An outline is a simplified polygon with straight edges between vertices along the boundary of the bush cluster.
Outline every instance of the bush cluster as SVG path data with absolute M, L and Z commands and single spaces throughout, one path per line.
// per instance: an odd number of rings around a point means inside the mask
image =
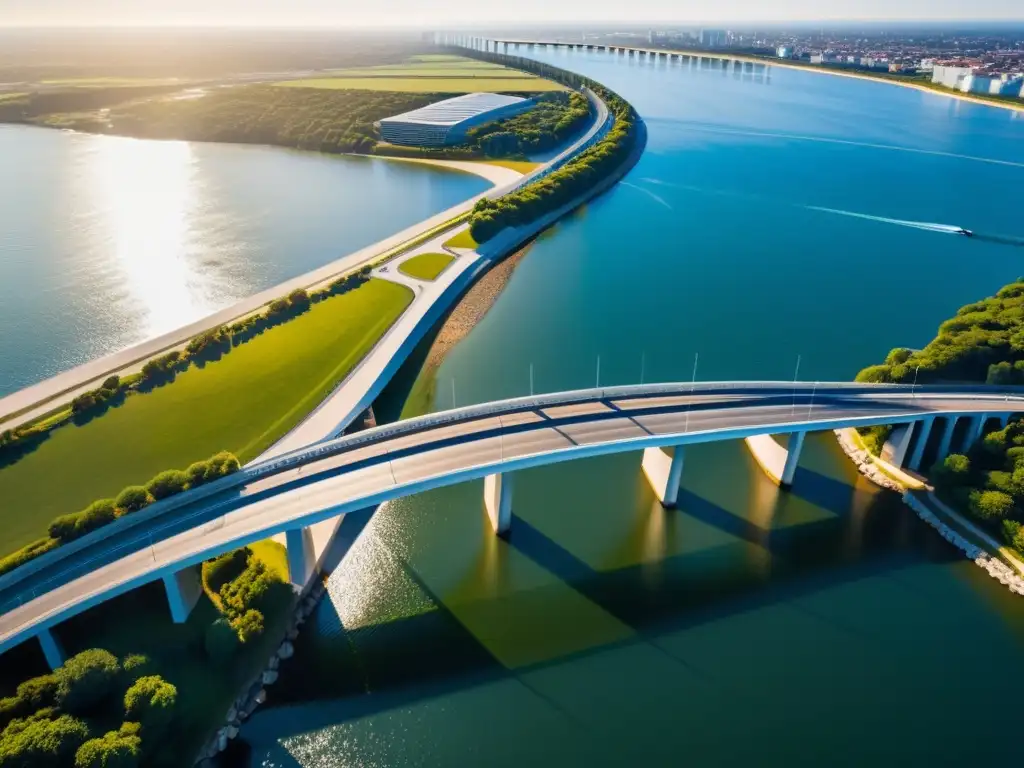
M 971 382 L 1001 385 L 1024 383 L 1024 277 L 1002 288 L 995 296 L 961 308 L 955 317 L 941 324 L 937 337 L 920 351 L 898 348 L 891 351 L 884 363 L 866 368 L 858 374 L 857 381 L 881 383 L 912 383 L 915 379 L 920 383 L 953 382 Z
M 203 564 L 203 579 L 207 589 L 218 594 L 224 616 L 211 624 L 206 633 L 205 644 L 208 655 L 215 661 L 222 662 L 232 657 L 240 647 L 262 635 L 266 624 L 266 616 L 276 616 L 291 603 L 292 589 L 262 562 L 254 558 L 251 550 L 246 547 L 225 554 Z
M 570 92 L 553 92 L 537 97 L 535 105 L 527 112 L 502 120 L 495 121 L 470 130 L 467 135 L 470 149 L 488 157 L 497 158 L 524 156 L 531 153 L 544 152 L 555 148 L 584 127 L 591 115 L 591 107 L 588 99 L 580 93 Z
M 1009 545 L 1024 553 L 1024 537 L 1021 526 L 1024 521 L 1024 422 L 1012 421 L 1006 428 L 988 433 L 971 448 L 967 455 L 955 454 L 936 464 L 931 471 L 931 478 L 940 496 L 948 502 L 966 511 L 985 528 L 997 536 L 1002 536 Z
M 81 511 L 60 516 L 51 522 L 48 529 L 48 538 L 39 540 L 7 556 L 0 560 L 0 576 L 62 545 L 82 537 L 102 527 L 127 514 L 139 511 L 155 501 L 163 499 L 231 474 L 241 467 L 235 456 L 226 451 L 217 454 L 206 461 L 196 462 L 185 471 L 171 470 L 160 473 L 144 486 L 130 486 L 122 490 L 116 498 L 97 500 Z
M 82 394 L 73 399 L 71 403 L 71 410 L 74 415 L 85 413 L 105 404 L 124 389 L 119 376 L 114 375 L 107 378 L 99 388 Z
M 31 766 L 74 766 L 78 768 L 106 768 L 138 765 L 146 753 L 156 755 L 166 744 L 169 731 L 174 719 L 177 694 L 175 687 L 156 675 L 132 680 L 118 659 L 105 650 L 94 649 L 85 651 L 69 659 L 54 673 L 27 680 L 18 686 L 15 696 L 0 700 L 0 768 L 19 768 Z M 125 720 L 117 730 L 104 732 L 99 724 L 113 722 Z

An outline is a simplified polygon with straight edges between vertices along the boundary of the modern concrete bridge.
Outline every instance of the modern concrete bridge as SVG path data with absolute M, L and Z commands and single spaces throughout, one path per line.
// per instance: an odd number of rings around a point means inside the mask
M 471 480 L 484 479 L 484 507 L 499 535 L 512 526 L 514 472 L 568 460 L 625 452 L 643 453 L 638 465 L 664 506 L 674 506 L 682 479 L 686 445 L 745 438 L 763 465 L 784 487 L 792 483 L 807 432 L 884 424 L 897 425 L 888 451 L 891 463 L 917 469 L 928 454 L 934 458 L 975 442 L 989 425 L 1006 423 L 1012 414 L 1024 412 L 1024 388 L 914 387 L 888 385 L 753 382 L 643 385 L 571 392 L 497 402 L 409 420 L 306 447 L 247 467 L 234 475 L 182 495 L 102 529 L 89 546 L 49 560 L 45 567 L 11 580 L 21 569 L 5 576 L 0 588 L 0 651 L 37 636 L 51 664 L 60 665 L 63 656 L 50 628 L 90 607 L 151 581 L 163 580 L 174 621 L 184 621 L 200 594 L 198 565 L 215 555 L 281 533 L 286 534 L 291 582 L 301 589 L 315 566 L 310 525 L 408 495 Z M 788 435 L 788 450 L 763 440 L 765 435 Z

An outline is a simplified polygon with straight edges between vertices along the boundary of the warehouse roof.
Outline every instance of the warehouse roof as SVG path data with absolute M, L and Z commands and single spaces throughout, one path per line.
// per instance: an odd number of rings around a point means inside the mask
M 437 102 L 419 109 L 383 119 L 380 123 L 396 122 L 451 126 L 493 110 L 526 101 L 524 98 L 490 93 L 471 93 Z

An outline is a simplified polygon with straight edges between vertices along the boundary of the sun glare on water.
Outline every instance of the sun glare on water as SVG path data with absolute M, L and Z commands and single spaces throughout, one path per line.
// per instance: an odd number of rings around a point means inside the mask
M 190 224 L 199 201 L 197 174 L 191 146 L 187 143 L 142 141 L 103 137 L 92 149 L 89 174 L 104 237 L 110 250 L 111 265 L 123 274 L 130 301 L 144 312 L 145 335 L 150 336 L 168 331 L 213 311 L 208 281 L 189 258 L 193 247 Z

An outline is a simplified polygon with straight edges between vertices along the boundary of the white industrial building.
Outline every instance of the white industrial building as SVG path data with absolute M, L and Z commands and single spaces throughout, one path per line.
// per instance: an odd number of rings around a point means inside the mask
M 488 93 L 472 93 L 440 101 L 419 109 L 380 120 L 376 125 L 382 140 L 394 144 L 427 147 L 439 147 L 465 142 L 468 129 L 494 121 L 510 117 L 530 109 L 534 104 L 534 100 L 521 97 Z
M 956 64 L 949 64 L 935 63 L 933 68 L 932 77 L 932 83 L 939 84 L 950 89 L 961 90 L 964 79 L 972 75 L 973 68 L 969 66 L 964 66 Z

